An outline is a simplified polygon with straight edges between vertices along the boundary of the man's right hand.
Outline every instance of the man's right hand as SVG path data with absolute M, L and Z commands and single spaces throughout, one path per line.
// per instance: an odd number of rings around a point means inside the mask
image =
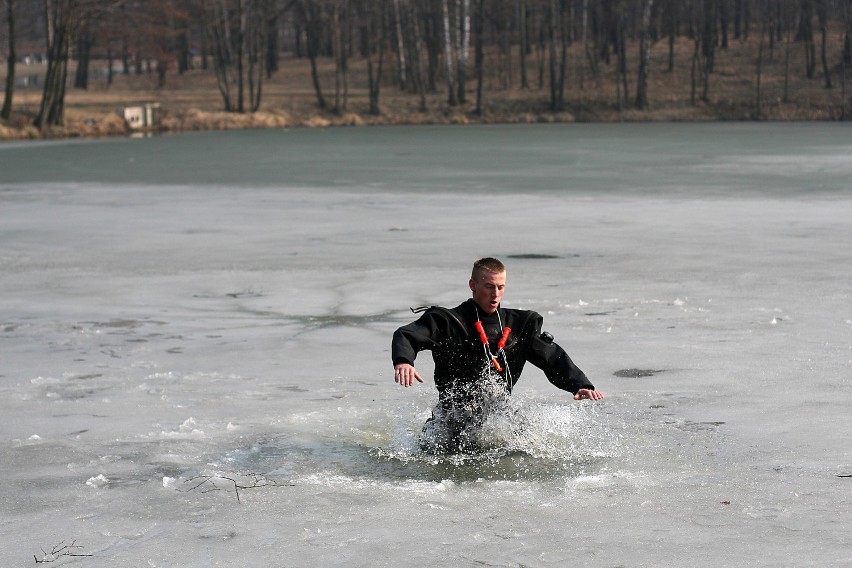
M 412 365 L 405 363 L 400 363 L 395 366 L 395 373 L 394 378 L 396 382 L 405 387 L 409 387 L 414 385 L 415 380 L 423 384 L 424 380 Z

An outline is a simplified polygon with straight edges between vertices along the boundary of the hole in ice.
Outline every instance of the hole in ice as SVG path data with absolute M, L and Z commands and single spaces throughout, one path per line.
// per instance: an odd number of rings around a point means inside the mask
M 704 421 L 702 422 L 686 421 L 685 422 L 673 424 L 678 429 L 688 432 L 692 432 L 715 431 L 720 426 L 726 423 L 723 421 Z
M 265 296 L 263 293 L 255 291 L 251 289 L 242 290 L 242 291 L 226 293 L 225 296 L 233 298 L 257 298 Z
M 614 376 L 624 378 L 634 378 L 649 377 L 654 375 L 666 371 L 661 369 L 656 370 L 650 369 L 642 369 L 633 368 L 629 369 L 625 369 L 619 370 L 613 373 Z
M 561 258 L 556 255 L 536 253 L 520 253 L 518 254 L 513 254 L 507 255 L 507 258 L 514 259 L 525 259 L 532 260 L 539 259 L 543 260 L 548 259 L 556 259 Z M 568 255 L 574 257 L 579 257 L 579 255 Z
M 388 445 L 369 448 L 368 452 L 373 459 L 373 467 L 386 478 L 412 478 L 430 481 L 450 480 L 459 481 L 496 480 L 539 481 L 568 476 L 574 477 L 605 468 L 612 457 L 619 453 L 619 441 L 601 422 L 597 410 L 588 406 L 568 406 L 547 404 L 522 396 L 504 397 L 486 401 L 484 414 L 475 409 L 473 421 L 455 411 L 450 417 L 437 405 L 433 411 L 433 417 L 424 424 L 415 418 L 398 417 L 398 421 L 406 420 L 409 424 L 405 426 L 398 422 L 392 429 Z M 413 429 L 410 424 L 412 418 L 416 422 Z

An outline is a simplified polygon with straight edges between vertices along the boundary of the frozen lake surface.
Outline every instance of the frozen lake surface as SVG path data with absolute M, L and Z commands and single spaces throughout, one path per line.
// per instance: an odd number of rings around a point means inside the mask
M 59 556 L 54 565 L 90 567 L 331 566 L 852 566 L 852 297 L 852 127 L 833 124 L 656 125 L 652 124 L 342 129 L 206 133 L 153 139 L 0 144 L 0 566 L 24 566 L 62 543 L 81 556 Z M 490 422 L 491 450 L 479 455 L 431 456 L 418 451 L 418 433 L 437 397 L 431 382 L 407 390 L 394 385 L 389 350 L 392 330 L 413 319 L 409 305 L 455 305 L 466 298 L 471 261 L 482 255 L 499 256 L 509 267 L 505 306 L 540 311 L 550 331 L 607 398 L 600 403 L 574 402 L 530 366 L 518 384 L 511 411 Z M 424 353 L 417 366 L 431 378 L 430 358 Z M 510 425 L 518 415 L 529 425 L 519 433 Z

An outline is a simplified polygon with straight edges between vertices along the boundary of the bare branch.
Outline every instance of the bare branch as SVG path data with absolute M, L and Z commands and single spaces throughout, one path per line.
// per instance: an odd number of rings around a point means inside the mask
M 90 557 L 94 555 L 77 552 L 84 547 L 76 544 L 76 540 L 72 540 L 70 544 L 67 544 L 63 541 L 53 546 L 50 552 L 45 551 L 42 547 L 41 550 L 43 555 L 40 560 L 35 554 L 34 557 L 35 563 L 50 563 L 55 561 L 62 557 Z

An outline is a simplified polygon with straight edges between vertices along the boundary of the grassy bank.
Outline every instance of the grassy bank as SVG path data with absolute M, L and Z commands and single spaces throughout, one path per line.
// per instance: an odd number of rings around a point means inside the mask
M 683 38 L 675 46 L 675 67 L 668 71 L 668 45 L 662 41 L 653 46 L 648 109 L 639 111 L 632 107 L 636 89 L 636 53 L 630 53 L 629 98 L 618 108 L 614 65 L 602 66 L 596 75 L 585 66 L 582 54 L 574 47 L 570 52 L 564 111 L 555 113 L 549 109 L 549 90 L 546 74 L 542 86 L 536 56 L 528 57 L 530 88 L 522 89 L 517 85 L 501 87 L 496 76 L 486 77 L 482 114 L 475 114 L 475 81 L 469 79 L 466 104 L 449 107 L 445 89 L 427 94 L 427 112 L 420 112 L 418 95 L 402 91 L 395 83 L 395 60 L 387 57 L 380 100 L 381 114 L 369 115 L 365 63 L 357 59 L 350 62 L 350 86 L 344 109 L 342 96 L 338 101 L 339 113 L 320 109 L 310 80 L 309 61 L 283 55 L 280 70 L 264 83 L 261 111 L 242 114 L 222 111 L 223 105 L 212 71 L 193 70 L 181 75 L 170 72 L 163 87 L 157 87 L 155 74 L 116 76 L 111 86 L 102 78 L 92 79 L 87 90 L 68 88 L 65 126 L 41 131 L 31 125 L 41 101 L 40 87 L 16 88 L 12 119 L 0 123 L 0 139 L 25 139 L 127 135 L 130 131 L 123 118 L 123 107 L 153 102 L 161 104 L 161 131 L 170 132 L 238 128 L 319 127 L 383 124 L 431 124 L 569 122 L 767 120 L 780 121 L 845 120 L 852 114 L 852 75 L 848 70 L 846 81 L 839 66 L 830 69 L 834 86 L 827 89 L 821 67 L 813 78 L 806 78 L 803 45 L 777 43 L 772 51 L 764 46 L 759 109 L 757 95 L 757 37 L 717 53 L 715 72 L 711 75 L 707 101 L 701 101 L 701 84 L 695 96 L 692 91 L 692 43 Z M 320 69 L 324 94 L 331 108 L 335 103 L 333 63 L 326 61 Z M 44 74 L 44 65 L 18 65 L 17 78 Z M 833 35 L 837 43 L 830 45 L 831 60 L 839 62 L 840 34 Z M 496 69 L 495 55 L 488 55 L 486 69 Z M 99 61 L 92 66 L 97 73 Z

